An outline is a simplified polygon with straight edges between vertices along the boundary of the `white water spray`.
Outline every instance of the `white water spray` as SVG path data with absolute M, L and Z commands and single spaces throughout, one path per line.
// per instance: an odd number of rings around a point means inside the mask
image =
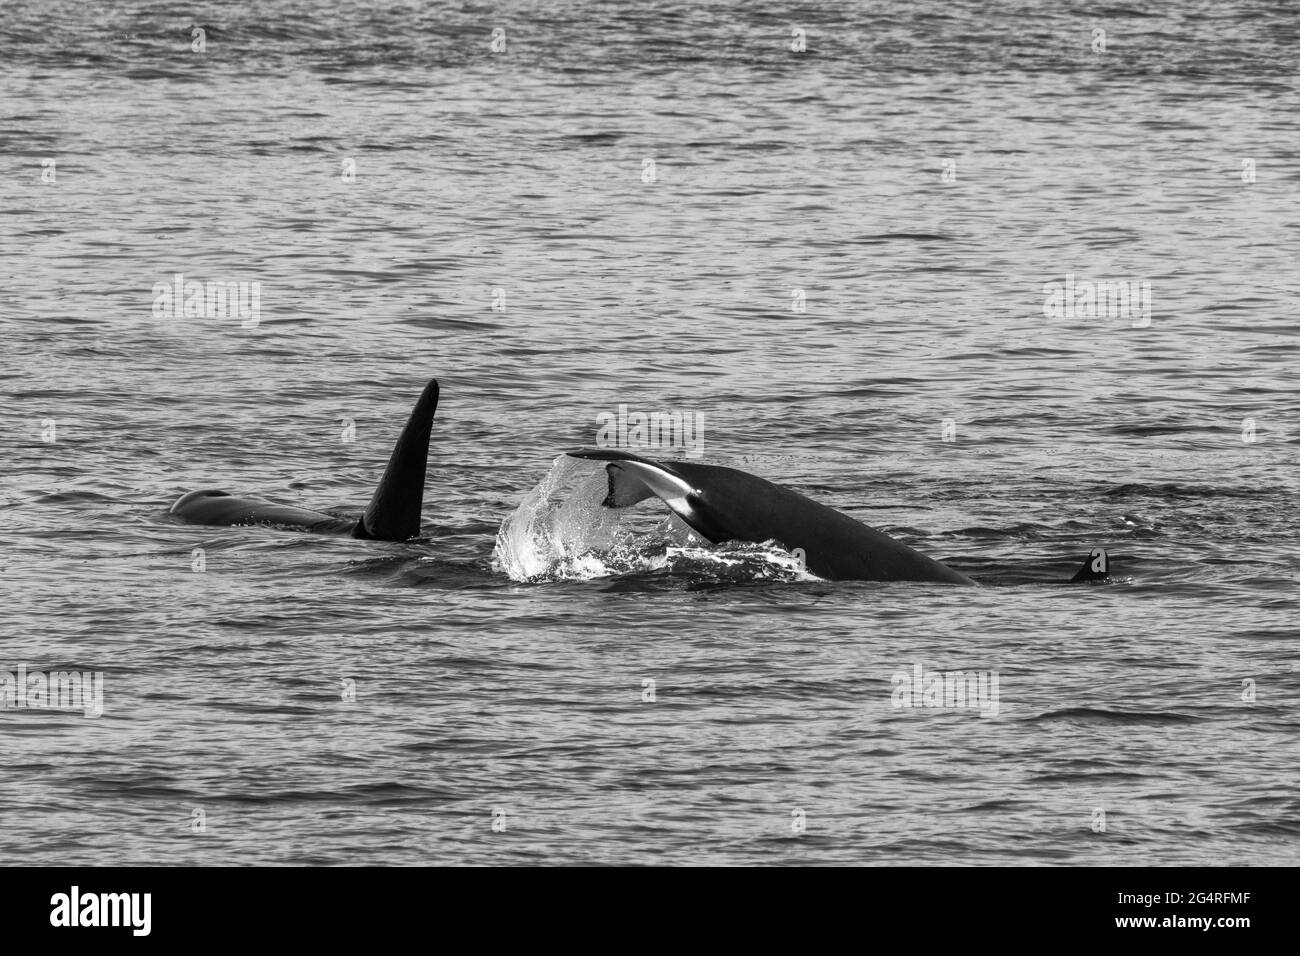
M 734 542 L 718 547 L 703 541 L 672 513 L 658 514 L 651 509 L 606 509 L 601 503 L 608 491 L 608 480 L 603 467 L 594 469 L 591 462 L 561 455 L 554 460 L 550 472 L 524 498 L 516 510 L 504 520 L 497 534 L 493 555 L 494 568 L 519 582 L 593 578 L 665 569 L 697 578 L 743 581 L 768 579 L 807 580 L 812 578 L 789 553 L 774 542 L 755 544 Z

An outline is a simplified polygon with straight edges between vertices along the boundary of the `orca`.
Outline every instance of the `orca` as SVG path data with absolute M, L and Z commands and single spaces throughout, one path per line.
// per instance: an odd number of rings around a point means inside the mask
M 608 493 L 601 504 L 608 508 L 626 508 L 655 496 L 696 532 L 715 545 L 729 541 L 760 543 L 774 540 L 789 551 L 802 554 L 806 569 L 826 580 L 911 581 L 974 585 L 976 581 L 851 517 L 789 489 L 737 469 L 683 461 L 662 462 L 623 451 L 606 449 L 582 449 L 566 453 L 573 458 L 607 461 Z M 1103 550 L 1095 549 L 1070 583 L 1103 580 L 1108 577 L 1108 560 Z
M 1081 567 L 1068 583 L 1094 583 L 1110 581 L 1109 568 L 1109 556 L 1105 549 L 1095 548 L 1090 553 Z
M 252 498 L 233 496 L 221 490 L 201 490 L 186 493 L 172 505 L 169 513 L 183 521 L 194 524 L 232 526 L 268 524 L 317 533 L 348 534 L 355 538 L 389 541 L 403 541 L 419 536 L 430 435 L 439 397 L 439 383 L 433 378 L 425 387 L 397 441 L 382 477 L 364 513 L 358 518 L 348 518 Z

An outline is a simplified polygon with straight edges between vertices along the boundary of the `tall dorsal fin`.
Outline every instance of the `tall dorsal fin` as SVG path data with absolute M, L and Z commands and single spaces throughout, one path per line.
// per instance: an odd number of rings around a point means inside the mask
M 353 532 L 353 537 L 393 541 L 402 541 L 418 536 L 420 529 L 429 440 L 439 395 L 439 384 L 432 378 L 424 389 L 397 441 L 384 473 L 366 510 Z

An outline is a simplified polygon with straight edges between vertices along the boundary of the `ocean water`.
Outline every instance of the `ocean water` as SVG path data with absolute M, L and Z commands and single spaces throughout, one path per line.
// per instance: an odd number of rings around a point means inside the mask
M 7 0 L 0 24 L 0 396 L 1 671 L 102 673 L 102 716 L 30 706 L 0 708 L 0 854 L 21 864 L 1294 864 L 1300 860 L 1298 416 L 1300 13 L 1288 2 L 805 4 L 759 9 L 727 3 L 233 3 L 216 6 Z M 826 502 L 969 574 L 985 587 L 819 581 L 791 567 L 780 548 L 692 543 L 651 501 L 618 515 L 599 509 L 599 468 L 564 458 L 623 405 L 634 413 L 681 412 L 698 424 L 700 461 L 737 466 Z M 364 508 L 410 405 L 430 376 L 441 381 L 422 540 L 402 544 L 177 523 L 166 511 L 179 494 L 204 486 L 345 513 Z M 895 706 L 917 670 L 997 675 L 997 707 Z M 247 283 L 246 313 L 184 315 L 159 304 L 178 273 L 183 281 Z M 1112 584 L 1060 587 L 1094 547 L 1109 549 Z M 1081 289 L 1124 282 L 1124 307 L 1095 307 Z

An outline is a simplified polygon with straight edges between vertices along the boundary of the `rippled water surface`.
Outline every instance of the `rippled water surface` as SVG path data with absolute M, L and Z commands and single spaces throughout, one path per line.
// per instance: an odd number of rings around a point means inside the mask
M 1274 864 L 1300 861 L 1297 449 L 1300 14 L 1291 3 L 860 3 L 765 7 L 702 2 L 434 4 L 234 3 L 192 13 L 165 3 L 7 2 L 0 23 L 0 391 L 4 399 L 0 577 L 5 594 L 1 669 L 103 671 L 104 715 L 1 709 L 0 850 L 18 863 L 760 863 Z M 744 468 L 839 508 L 962 570 L 986 587 L 824 582 L 790 570 L 761 548 L 693 548 L 647 501 L 619 524 L 591 504 L 597 466 L 554 463 L 563 449 L 594 444 L 598 415 L 619 407 L 700 415 L 705 462 Z M 412 401 L 430 376 L 441 381 L 422 540 L 403 544 L 177 523 L 166 510 L 182 492 L 207 486 L 343 513 L 364 508 Z M 636 528 L 640 555 L 547 564 L 552 573 L 517 581 L 493 553 L 499 528 L 557 468 L 587 490 L 565 532 L 590 545 Z M 893 676 L 925 670 L 997 672 L 999 713 L 895 705 Z M 155 287 L 180 273 L 190 280 L 260 283 L 258 318 L 154 315 Z M 1150 314 L 1052 313 L 1047 289 L 1066 280 L 1146 283 Z M 1059 587 L 1093 546 L 1110 549 L 1114 584 Z

